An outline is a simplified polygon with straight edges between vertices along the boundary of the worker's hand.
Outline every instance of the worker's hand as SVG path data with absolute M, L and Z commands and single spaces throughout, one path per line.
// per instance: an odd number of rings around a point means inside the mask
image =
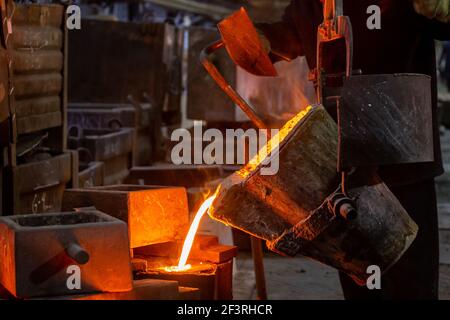
M 431 19 L 435 19 L 442 22 L 446 23 L 450 23 L 450 0 L 413 0 L 414 6 L 416 12 L 425 16 Z

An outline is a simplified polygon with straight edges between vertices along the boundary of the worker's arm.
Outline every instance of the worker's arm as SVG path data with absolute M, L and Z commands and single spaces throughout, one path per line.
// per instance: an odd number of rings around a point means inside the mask
M 271 58 L 275 62 L 281 60 L 292 60 L 304 54 L 302 47 L 300 38 L 297 33 L 293 15 L 292 15 L 295 11 L 295 6 L 294 1 L 286 8 L 282 21 L 270 24 L 266 23 L 257 24 L 256 26 L 262 37 L 262 41 L 266 43 L 267 50 L 270 45 Z

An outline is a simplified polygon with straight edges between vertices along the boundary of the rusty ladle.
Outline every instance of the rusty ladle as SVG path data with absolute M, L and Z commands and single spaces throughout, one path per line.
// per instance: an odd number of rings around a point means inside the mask
M 241 9 L 219 23 L 218 26 L 222 39 L 213 43 L 204 49 L 201 53 L 200 59 L 202 64 L 210 75 L 218 85 L 231 99 L 249 118 L 258 129 L 268 129 L 268 127 L 261 119 L 253 109 L 236 91 L 225 79 L 209 58 L 216 51 L 225 47 L 229 55 L 236 65 L 253 74 L 259 76 L 274 77 L 278 75 L 276 70 L 262 44 L 256 30 L 245 9 Z M 267 300 L 266 284 L 264 270 L 262 244 L 261 240 L 255 237 L 251 237 L 251 242 L 252 252 L 256 282 L 257 296 L 260 300 Z

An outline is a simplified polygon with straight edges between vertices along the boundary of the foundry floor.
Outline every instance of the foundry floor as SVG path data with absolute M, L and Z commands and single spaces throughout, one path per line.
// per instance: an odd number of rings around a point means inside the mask
M 291 259 L 277 256 L 273 254 L 266 254 L 265 261 L 267 288 L 269 299 L 300 299 L 304 300 L 317 299 L 323 300 L 336 299 L 343 299 L 343 295 L 341 290 L 337 273 L 334 269 L 328 267 L 305 258 L 300 257 Z M 440 260 L 440 300 L 450 300 L 450 130 L 447 130 L 442 137 L 443 154 L 446 167 L 446 174 L 437 179 L 437 184 L 439 208 L 439 220 L 441 247 Z M 249 253 L 243 252 L 238 255 L 234 280 L 234 298 L 239 300 L 244 299 L 256 299 L 256 294 L 252 260 Z

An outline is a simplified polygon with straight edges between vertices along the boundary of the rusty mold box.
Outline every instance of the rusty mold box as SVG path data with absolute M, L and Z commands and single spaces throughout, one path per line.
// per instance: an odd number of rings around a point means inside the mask
M 4 252 L 0 264 L 0 283 L 16 297 L 21 298 L 70 294 L 74 293 L 67 284 L 69 275 L 69 266 L 78 266 L 81 273 L 80 281 L 82 286 L 76 293 L 101 292 L 124 292 L 132 290 L 132 277 L 126 224 L 119 220 L 97 211 L 31 215 L 0 217 L 0 246 Z
M 105 168 L 105 179 L 104 183 L 107 185 L 121 183 L 129 173 L 129 169 L 132 165 L 132 157 L 134 138 L 134 129 L 124 128 L 117 130 L 104 130 L 84 129 L 76 130 L 76 128 L 72 128 L 69 132 L 69 149 L 83 149 L 89 153 L 92 161 L 100 161 L 104 162 Z
M 111 129 L 115 129 L 123 127 L 134 128 L 144 128 L 150 126 L 151 122 L 150 115 L 151 108 L 150 104 L 145 104 L 137 108 L 130 104 L 120 104 L 88 103 L 70 103 L 68 110 L 68 122 L 69 126 L 79 126 L 85 129 L 103 129 L 107 128 Z
M 11 180 L 11 188 L 3 190 L 6 195 L 4 199 L 4 213 L 15 214 L 41 213 L 50 212 L 59 212 L 61 209 L 61 205 L 63 193 L 66 186 L 74 178 L 73 167 L 73 155 L 69 152 L 53 155 L 44 155 L 43 159 L 38 158 L 34 161 L 19 165 L 9 170 L 5 173 L 5 179 Z
M 133 165 L 147 165 L 151 164 L 152 152 L 152 138 L 151 133 L 155 122 L 152 107 L 149 103 L 145 104 L 120 104 L 88 103 L 70 103 L 68 111 L 68 122 L 69 128 L 74 126 L 86 129 L 107 129 L 130 128 L 135 129 L 135 140 L 133 156 Z
M 125 221 L 128 225 L 131 249 L 157 243 L 183 239 L 189 227 L 189 216 L 186 190 L 180 187 L 137 186 L 133 185 L 117 185 L 113 186 L 66 190 L 63 201 L 63 206 L 64 210 L 94 206 L 99 210 Z
M 78 183 L 79 187 L 85 188 L 98 186 L 102 186 L 104 183 L 104 164 L 101 162 L 92 162 L 88 163 L 79 163 Z

